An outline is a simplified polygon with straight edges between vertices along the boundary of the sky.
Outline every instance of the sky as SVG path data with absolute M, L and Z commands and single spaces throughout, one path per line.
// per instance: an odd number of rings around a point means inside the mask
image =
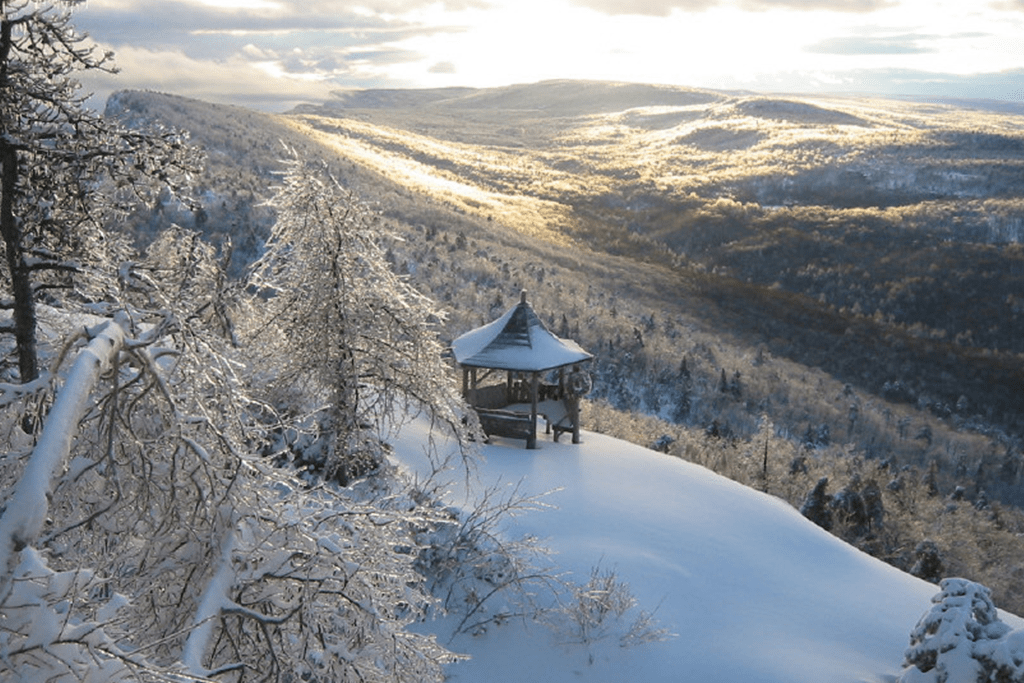
M 150 89 L 271 111 L 285 111 L 299 102 L 320 102 L 334 91 L 355 88 L 489 87 L 565 78 L 638 82 L 763 92 L 833 92 L 1024 101 L 1024 0 L 151 0 L 87 0 L 76 10 L 75 25 L 103 48 L 113 50 L 121 72 L 116 78 L 89 76 L 82 83 L 101 100 L 114 88 Z

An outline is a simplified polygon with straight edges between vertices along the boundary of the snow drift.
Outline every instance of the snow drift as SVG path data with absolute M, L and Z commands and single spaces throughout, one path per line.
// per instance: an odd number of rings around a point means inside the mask
M 744 487 L 693 464 L 594 433 L 587 433 L 579 446 L 541 440 L 539 451 L 524 451 L 520 442 L 498 441 L 483 448 L 482 461 L 471 475 L 456 470 L 448 474 L 448 501 L 466 510 L 490 486 L 518 487 L 522 496 L 549 493 L 543 500 L 552 507 L 515 517 L 504 532 L 510 535 L 537 535 L 555 553 L 554 561 L 582 583 L 596 566 L 616 571 L 645 609 L 676 636 L 664 641 L 623 649 L 615 640 L 569 645 L 530 620 L 513 620 L 480 636 L 454 635 L 449 647 L 472 658 L 450 666 L 450 680 L 471 682 L 534 681 L 715 681 L 719 683 L 841 683 L 893 681 L 900 673 L 911 630 L 928 608 L 936 587 L 890 567 L 829 535 L 781 500 Z M 408 427 L 394 449 L 400 466 L 419 477 L 431 471 L 423 450 L 427 426 L 419 424 Z M 452 621 L 444 619 L 426 624 L 444 640 L 451 637 Z

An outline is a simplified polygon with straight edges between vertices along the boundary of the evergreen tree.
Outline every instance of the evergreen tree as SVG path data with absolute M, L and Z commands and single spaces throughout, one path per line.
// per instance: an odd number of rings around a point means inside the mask
M 833 522 L 831 508 L 831 496 L 826 492 L 829 481 L 827 477 L 822 477 L 807 496 L 800 509 L 801 514 L 819 526 L 828 531 L 832 529 Z
M 313 426 L 318 441 L 320 465 L 327 476 L 346 482 L 377 467 L 382 456 L 380 436 L 403 421 L 407 409 L 424 409 L 462 435 L 463 404 L 435 331 L 444 314 L 389 267 L 382 244 L 387 228 L 371 211 L 324 172 L 318 172 L 301 162 L 293 160 L 272 202 L 279 215 L 264 256 L 255 265 L 251 280 L 258 294 L 259 325 L 253 340 L 268 363 L 279 363 L 272 383 L 278 392 L 270 401 L 299 400 L 318 415 Z
M 911 643 L 905 655 L 905 669 L 899 683 L 983 683 L 989 681 L 1004 683 L 1019 683 L 1024 680 L 1023 659 L 1018 638 L 1008 638 L 1012 631 L 999 617 L 988 587 L 960 578 L 948 578 L 941 581 L 941 592 L 932 598 L 933 606 L 920 620 L 911 634 Z
M 863 498 L 857 489 L 855 483 L 851 484 L 839 490 L 833 497 L 831 501 L 831 506 L 834 516 L 838 518 L 844 530 L 844 536 L 853 539 L 861 538 L 868 533 L 870 526 Z
M 911 574 L 929 582 L 938 583 L 945 574 L 945 567 L 938 547 L 933 541 L 926 539 L 917 544 L 914 551 L 915 562 L 910 570 Z

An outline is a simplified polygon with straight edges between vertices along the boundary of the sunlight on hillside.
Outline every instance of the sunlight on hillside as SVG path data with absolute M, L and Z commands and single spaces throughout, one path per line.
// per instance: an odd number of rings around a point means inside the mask
M 484 189 L 466 181 L 462 175 L 451 173 L 404 155 L 396 154 L 365 142 L 354 136 L 358 132 L 366 133 L 367 126 L 361 131 L 355 131 L 355 122 L 345 121 L 347 128 L 343 128 L 338 120 L 307 116 L 297 120 L 291 120 L 291 124 L 347 157 L 437 201 L 453 206 L 461 211 L 483 217 L 513 228 L 524 234 L 567 246 L 572 243 L 567 233 L 572 223 L 571 211 L 561 204 L 521 194 L 508 194 Z M 449 158 L 472 153 L 471 163 L 480 169 L 501 170 L 500 161 L 491 160 L 472 150 L 455 150 L 454 146 L 444 151 Z M 438 147 L 437 141 L 423 140 L 428 146 Z M 403 133 L 402 140 L 408 143 L 411 136 Z M 383 133 L 379 127 L 373 127 L 373 134 Z

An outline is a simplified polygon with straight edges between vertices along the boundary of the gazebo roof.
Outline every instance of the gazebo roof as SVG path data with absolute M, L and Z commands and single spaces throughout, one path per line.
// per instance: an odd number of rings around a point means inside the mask
M 451 347 L 457 362 L 464 366 L 525 372 L 539 372 L 563 367 L 590 360 L 593 356 L 571 340 L 561 339 L 549 331 L 527 302 L 525 291 L 519 303 L 495 321 L 465 333 L 452 342 Z

